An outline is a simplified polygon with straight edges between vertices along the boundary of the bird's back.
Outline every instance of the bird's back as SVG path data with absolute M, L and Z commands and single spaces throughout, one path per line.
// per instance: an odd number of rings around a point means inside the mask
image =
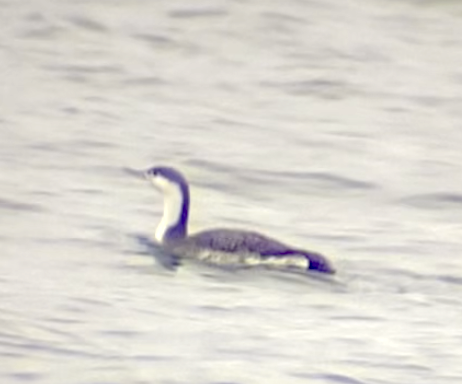
M 197 258 L 212 263 L 234 265 L 263 265 L 275 267 L 285 267 L 317 270 L 322 272 L 333 273 L 333 269 L 325 257 L 316 253 L 292 248 L 279 241 L 252 231 L 225 229 L 215 229 L 201 232 L 170 245 L 172 252 L 182 257 Z

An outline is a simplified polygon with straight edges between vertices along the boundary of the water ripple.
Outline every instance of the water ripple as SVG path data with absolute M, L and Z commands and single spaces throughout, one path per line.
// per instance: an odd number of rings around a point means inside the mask
M 40 212 L 44 210 L 43 208 L 35 204 L 26 203 L 14 200 L 0 198 L 0 210 L 11 211 Z
M 218 17 L 228 16 L 228 11 L 224 8 L 219 8 L 211 7 L 207 8 L 199 8 L 181 9 L 175 10 L 168 12 L 169 17 L 179 19 L 203 18 Z
M 413 207 L 429 209 L 435 210 L 438 209 L 462 209 L 462 194 L 458 193 L 448 192 L 442 192 L 438 193 L 419 194 L 413 195 L 401 199 L 401 202 L 409 206 Z

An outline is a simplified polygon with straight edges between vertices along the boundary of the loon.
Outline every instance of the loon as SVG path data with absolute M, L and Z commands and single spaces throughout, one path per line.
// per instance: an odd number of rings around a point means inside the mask
M 229 229 L 215 229 L 207 230 L 188 236 L 188 222 L 190 202 L 190 196 L 188 183 L 183 175 L 173 168 L 164 166 L 155 166 L 144 172 L 144 176 L 159 190 L 163 193 L 164 203 L 164 209 L 162 218 L 155 232 L 155 239 L 163 249 L 180 258 L 186 258 L 197 259 L 212 264 L 243 266 L 266 266 L 271 268 L 300 269 L 329 274 L 334 274 L 335 270 L 329 261 L 321 254 L 292 247 L 266 236 L 253 231 Z

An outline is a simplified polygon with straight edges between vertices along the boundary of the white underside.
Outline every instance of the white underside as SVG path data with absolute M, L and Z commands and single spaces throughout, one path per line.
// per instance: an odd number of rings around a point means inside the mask
M 180 188 L 173 184 L 169 183 L 168 185 L 163 186 L 164 202 L 164 209 L 162 218 L 157 227 L 155 233 L 155 238 L 159 243 L 163 243 L 165 235 L 168 229 L 176 225 L 180 220 L 181 212 L 183 203 L 183 199 Z
M 309 260 L 303 255 L 277 256 L 262 256 L 258 254 L 250 253 L 233 253 L 210 250 L 203 249 L 196 255 L 198 259 L 212 264 L 231 265 L 263 266 L 278 268 L 294 268 L 309 269 Z

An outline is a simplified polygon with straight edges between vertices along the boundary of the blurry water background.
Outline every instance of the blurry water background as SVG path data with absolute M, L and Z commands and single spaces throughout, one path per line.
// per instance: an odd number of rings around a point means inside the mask
M 0 382 L 5 383 L 228 383 L 458 384 L 462 382 L 462 3 L 454 1 L 324 0 L 223 1 L 72 0 L 0 1 L 0 231 L 2 250 L 0 260 Z M 255 270 L 226 271 L 189 264 L 173 272 L 160 267 L 153 258 L 141 255 L 135 236 L 152 234 L 162 211 L 161 197 L 145 182 L 126 175 L 124 167 L 139 169 L 162 163 L 182 169 L 193 186 L 192 231 L 212 226 L 253 228 L 302 247 L 326 253 L 339 270 L 333 280 Z

